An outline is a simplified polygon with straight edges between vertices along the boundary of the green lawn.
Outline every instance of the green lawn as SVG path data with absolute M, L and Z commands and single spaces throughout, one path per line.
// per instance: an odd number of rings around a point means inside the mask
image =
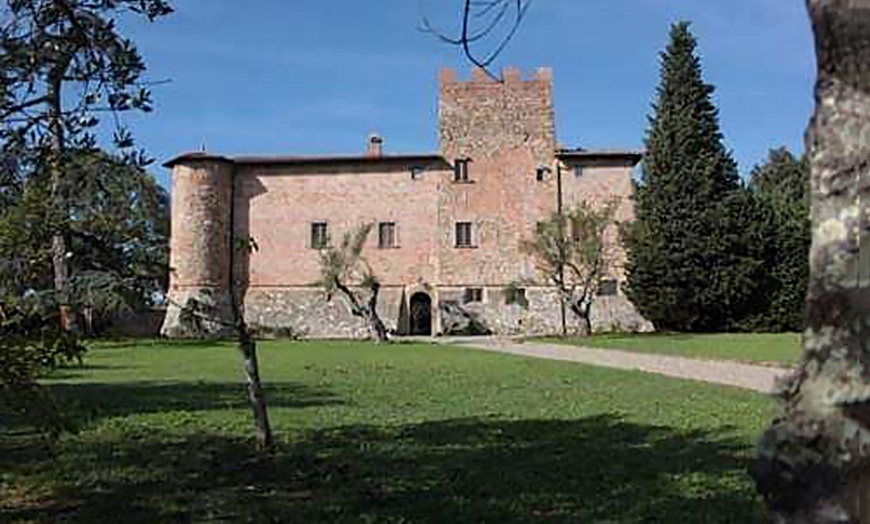
M 772 333 L 679 334 L 654 334 L 605 334 L 588 337 L 549 338 L 544 340 L 552 342 L 608 349 L 619 349 L 647 353 L 657 353 L 698 358 L 736 360 L 750 362 L 789 365 L 797 363 L 801 354 L 801 342 L 799 333 Z
M 200 343 L 106 344 L 90 353 L 83 367 L 60 370 L 51 385 L 79 430 L 62 438 L 53 452 L 7 428 L 0 437 L 0 521 L 65 522 L 557 522 L 754 522 L 760 517 L 748 471 L 754 438 L 773 414 L 774 401 L 752 392 L 642 374 L 429 345 L 399 344 L 381 347 L 351 342 L 262 343 L 261 363 L 279 443 L 274 463 L 258 459 L 250 442 L 251 427 L 237 355 L 231 347 Z

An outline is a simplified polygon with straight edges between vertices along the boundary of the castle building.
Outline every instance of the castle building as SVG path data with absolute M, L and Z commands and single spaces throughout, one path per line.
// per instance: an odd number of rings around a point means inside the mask
M 618 198 L 617 221 L 632 220 L 632 168 L 641 160 L 640 152 L 559 148 L 555 136 L 552 71 L 544 67 L 525 79 L 516 68 L 503 71 L 503 82 L 492 81 L 480 70 L 472 71 L 471 81 L 460 81 L 452 69 L 441 70 L 438 104 L 440 152 L 419 154 L 384 154 L 382 138 L 371 135 L 364 155 L 352 156 L 227 157 L 203 152 L 183 154 L 164 164 L 172 170 L 172 220 L 169 305 L 162 332 L 168 336 L 185 336 L 189 327 L 183 304 L 209 304 L 208 315 L 198 328 L 217 332 L 232 321 L 231 279 L 244 296 L 244 315 L 249 325 L 261 330 L 288 331 L 312 337 L 358 337 L 368 333 L 366 323 L 352 315 L 340 295 L 329 301 L 317 283 L 320 276 L 320 248 L 363 223 L 375 224 L 363 254 L 382 285 L 378 310 L 388 328 L 399 334 L 428 335 L 475 331 L 540 334 L 561 332 L 561 315 L 557 292 L 537 273 L 532 259 L 521 250 L 521 240 L 531 238 L 537 224 L 558 209 L 583 201 L 595 205 Z M 591 311 L 594 329 L 651 329 L 622 293 L 624 252 L 618 252 Z M 233 245 L 252 238 L 259 248 L 249 251 Z M 569 312 L 569 328 L 578 330 L 580 322 Z

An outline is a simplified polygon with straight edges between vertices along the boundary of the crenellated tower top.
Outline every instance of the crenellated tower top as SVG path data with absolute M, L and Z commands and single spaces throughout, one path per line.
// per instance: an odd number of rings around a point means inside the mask
M 440 70 L 439 95 L 439 135 L 441 152 L 447 158 L 492 156 L 507 148 L 530 148 L 536 159 L 543 163 L 551 159 L 555 150 L 555 124 L 553 104 L 553 73 L 551 68 L 539 68 L 527 79 L 518 68 L 510 67 L 502 70 L 502 81 L 493 80 L 481 68 L 472 69 L 470 81 L 459 80 L 455 70 L 448 68 Z

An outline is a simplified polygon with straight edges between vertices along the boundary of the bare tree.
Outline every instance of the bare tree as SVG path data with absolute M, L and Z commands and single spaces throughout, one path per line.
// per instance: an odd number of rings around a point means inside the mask
M 443 42 L 460 48 L 469 61 L 486 72 L 494 80 L 501 81 L 500 77 L 491 71 L 490 67 L 515 36 L 533 0 L 464 0 L 459 34 L 450 34 L 435 27 L 427 13 L 423 0 L 419 0 L 421 16 L 421 30 L 435 36 Z
M 368 325 L 372 339 L 378 343 L 388 341 L 387 329 L 377 313 L 377 306 L 380 288 L 380 283 L 362 254 L 367 239 L 373 227 L 372 222 L 360 226 L 344 235 L 339 246 L 335 247 L 327 243 L 327 247 L 321 251 L 320 257 L 321 277 L 318 283 L 327 292 L 327 299 L 331 300 L 335 292 L 340 292 L 346 299 L 352 315 L 364 319 Z
M 251 334 L 245 319 L 244 304 L 244 284 L 238 277 L 231 277 L 231 304 L 238 349 L 243 358 L 249 403 L 253 412 L 257 442 L 260 449 L 270 453 L 274 452 L 275 443 L 269 420 L 266 397 L 262 387 L 260 376 L 256 341 Z M 233 258 L 230 263 L 231 274 L 236 272 L 234 260 L 237 253 L 249 254 L 258 249 L 256 242 L 251 237 L 233 238 L 232 252 Z
M 238 255 L 249 254 L 258 249 L 256 242 L 251 237 L 237 237 L 233 235 L 231 242 L 231 255 L 229 263 L 231 279 L 230 303 L 233 321 L 223 321 L 217 310 L 218 304 L 198 298 L 189 297 L 184 304 L 178 304 L 180 311 L 180 320 L 190 335 L 201 336 L 207 332 L 214 332 L 210 329 L 215 324 L 231 331 L 236 340 L 237 348 L 243 358 L 248 397 L 254 419 L 255 433 L 258 448 L 270 454 L 274 452 L 275 444 L 269 419 L 267 402 L 260 376 L 256 341 L 245 320 L 244 303 L 245 283 L 235 270 L 235 260 Z M 205 329 L 205 324 L 210 324 L 209 329 Z
M 805 137 L 811 160 L 813 237 L 810 258 L 811 267 L 801 365 L 781 389 L 784 412 L 764 434 L 759 449 L 757 482 L 776 523 L 847 523 L 870 522 L 870 138 L 870 0 L 807 0 L 807 5 L 814 32 L 818 71 L 815 93 L 816 109 Z
M 585 336 L 592 334 L 591 309 L 602 279 L 613 266 L 613 247 L 606 237 L 606 229 L 612 225 L 617 202 L 612 201 L 597 209 L 584 202 L 564 212 L 554 212 L 548 220 L 538 224 L 535 234 L 532 238 L 521 243 L 521 249 L 533 258 L 538 272 L 558 289 L 563 312 L 566 304 L 583 323 Z M 567 328 L 563 313 L 562 324 L 562 334 L 567 335 Z

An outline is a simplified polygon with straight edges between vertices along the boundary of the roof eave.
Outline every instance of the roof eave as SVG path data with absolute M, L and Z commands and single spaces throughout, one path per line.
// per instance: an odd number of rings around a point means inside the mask
M 565 160 L 599 160 L 603 159 L 618 160 L 628 160 L 634 165 L 640 162 L 644 156 L 644 152 L 628 150 L 623 151 L 591 150 L 560 150 L 555 153 L 557 158 Z
M 165 162 L 163 166 L 167 168 L 172 168 L 179 164 L 187 162 L 204 162 L 209 161 L 226 162 L 238 165 L 296 165 L 315 164 L 319 165 L 356 163 L 373 164 L 381 163 L 386 164 L 419 162 L 434 163 L 449 167 L 449 163 L 441 154 L 416 154 L 372 156 L 367 155 L 351 156 L 296 157 L 292 156 L 248 156 L 228 157 L 202 152 L 189 152 L 177 156 Z

